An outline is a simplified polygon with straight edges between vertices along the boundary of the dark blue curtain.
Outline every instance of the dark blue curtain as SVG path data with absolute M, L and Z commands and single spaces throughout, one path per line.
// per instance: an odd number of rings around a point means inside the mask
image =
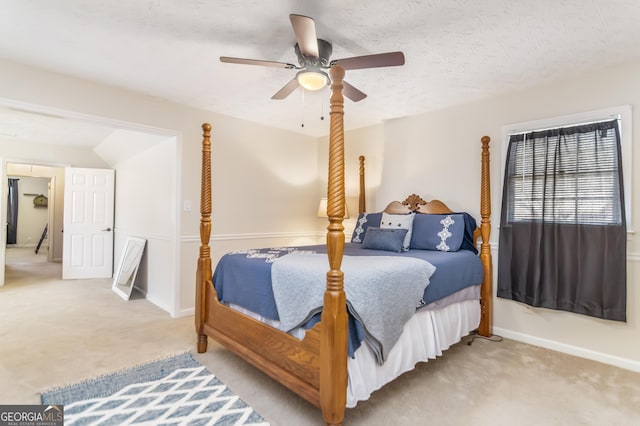
M 7 244 L 16 244 L 17 240 L 17 231 L 18 209 L 18 183 L 19 179 L 9 178 L 8 181 L 8 191 L 7 214 Z

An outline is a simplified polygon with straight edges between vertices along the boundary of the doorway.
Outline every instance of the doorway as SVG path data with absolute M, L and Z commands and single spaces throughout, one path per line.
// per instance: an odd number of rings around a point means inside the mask
M 17 198 L 17 240 L 12 244 L 7 240 L 7 248 L 25 248 L 30 247 L 34 249 L 40 244 L 39 253 L 45 253 L 48 262 L 60 262 L 62 258 L 62 243 L 58 234 L 55 230 L 61 228 L 63 212 L 59 198 L 63 193 L 63 188 L 59 188 L 58 184 L 63 185 L 64 168 L 60 167 L 31 164 L 19 162 L 6 162 L 6 173 L 7 179 L 15 179 L 17 186 L 16 190 Z
M 18 264 L 23 265 L 30 262 L 37 263 L 52 262 L 54 252 L 49 235 L 50 222 L 51 216 L 49 206 L 49 201 L 52 197 L 51 182 L 53 178 L 47 168 L 25 164 L 7 163 L 7 177 L 9 190 L 7 206 L 7 217 L 6 264 L 8 268 L 5 275 L 9 276 L 13 270 L 12 261 L 19 257 Z
M 181 222 L 179 205 L 181 156 L 181 143 L 179 134 L 172 130 L 125 122 L 34 105 L 22 104 L 3 110 L 2 102 L 11 107 L 13 102 L 0 99 L 0 113 L 9 116 L 19 116 L 20 120 L 33 124 L 11 132 L 13 141 L 0 136 L 0 145 L 4 158 L 0 158 L 0 177 L 7 178 L 6 163 L 47 164 L 62 170 L 67 166 L 91 168 L 110 168 L 116 170 L 115 217 L 113 259 L 116 264 L 121 256 L 127 236 L 146 238 L 149 255 L 146 274 L 141 274 L 146 298 L 172 315 L 178 314 L 180 290 L 180 246 L 179 231 Z M 53 262 L 62 262 L 62 227 L 49 223 L 49 248 L 57 250 L 58 245 L 51 240 L 57 237 L 60 242 L 60 254 L 53 253 Z M 4 283 L 5 233 L 0 234 L 0 286 Z M 6 187 L 4 183 L 0 189 L 0 210 L 2 221 L 6 221 Z M 64 172 L 52 184 L 59 194 L 64 194 Z M 64 218 L 64 198 L 55 207 L 56 217 Z M 33 132 L 29 138 L 25 133 L 45 126 L 47 132 Z M 8 127 L 17 120 L 5 120 Z M 36 140 L 38 134 L 45 134 Z

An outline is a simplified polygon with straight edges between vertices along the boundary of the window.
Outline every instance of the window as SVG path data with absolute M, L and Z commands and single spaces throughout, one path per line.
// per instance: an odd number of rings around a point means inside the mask
M 541 221 L 565 223 L 598 224 L 602 225 L 622 223 L 621 198 L 618 161 L 618 120 L 511 135 L 505 183 L 505 190 L 508 196 L 507 209 L 507 224 L 516 222 Z
M 505 162 L 498 265 L 498 296 L 540 307 L 562 310 L 618 321 L 626 321 L 626 218 L 629 208 L 625 201 L 626 189 L 624 183 L 621 129 L 625 128 L 623 119 L 619 116 L 567 126 L 562 125 L 510 133 Z
M 556 128 L 571 127 L 583 123 L 590 123 L 615 119 L 617 122 L 621 140 L 622 162 L 623 176 L 625 215 L 628 232 L 633 232 L 631 208 L 632 204 L 632 182 L 631 178 L 632 156 L 632 111 L 629 105 L 615 107 L 557 117 L 507 125 L 502 128 L 502 155 L 503 163 L 506 162 L 507 151 L 509 147 L 510 136 Z M 506 172 L 506 167 L 502 167 L 502 172 Z M 506 184 L 504 178 L 502 183 Z

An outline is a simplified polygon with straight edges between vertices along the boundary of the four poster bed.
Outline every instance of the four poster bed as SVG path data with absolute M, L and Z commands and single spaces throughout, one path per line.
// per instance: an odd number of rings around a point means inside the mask
M 200 247 L 196 280 L 196 308 L 195 321 L 198 353 L 207 351 L 207 338 L 211 337 L 322 410 L 326 424 L 342 424 L 346 408 L 368 397 L 372 392 L 422 361 L 434 358 L 472 331 L 487 337 L 492 334 L 492 271 L 490 247 L 489 137 L 482 137 L 481 225 L 475 228 L 475 220 L 465 213 L 455 213 L 437 199 L 427 203 L 414 193 L 402 202 L 392 202 L 382 213 L 365 213 L 364 158 L 360 156 L 360 213 L 351 243 L 346 244 L 342 222 L 345 209 L 344 174 L 343 85 L 344 69 L 336 65 L 330 69 L 332 83 L 327 214 L 329 218 L 326 246 L 251 250 L 227 254 L 220 260 L 214 276 L 212 269 L 209 243 L 211 227 L 211 126 L 204 123 L 202 169 Z M 388 319 L 387 313 L 367 312 L 374 299 L 379 299 L 383 311 L 396 302 L 389 294 L 410 294 L 414 303 L 401 319 Z M 363 302 L 355 302 L 357 280 L 367 285 L 375 282 L 376 292 L 391 291 L 384 295 L 367 293 Z M 303 284 L 319 277 L 327 285 L 309 294 Z M 237 274 L 238 269 L 264 271 L 250 280 Z M 315 311 L 289 314 L 305 303 L 317 304 Z M 303 288 L 303 292 L 284 305 L 282 300 Z M 433 242 L 433 222 L 443 228 Z M 455 289 L 447 289 L 454 280 L 463 282 Z M 463 263 L 447 265 L 452 257 Z M 261 279 L 267 284 L 261 287 L 253 285 Z M 479 257 L 476 248 L 479 237 L 481 241 Z M 389 323 L 397 325 L 395 330 L 387 330 Z M 429 233 L 431 239 L 421 237 Z M 247 300 L 246 293 L 254 295 Z

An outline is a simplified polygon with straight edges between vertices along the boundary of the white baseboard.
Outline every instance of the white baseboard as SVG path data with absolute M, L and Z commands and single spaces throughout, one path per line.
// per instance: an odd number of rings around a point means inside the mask
M 541 338 L 497 327 L 493 327 L 494 334 L 513 340 L 545 348 L 575 356 L 611 365 L 636 372 L 640 372 L 640 361 L 634 360 L 600 352 L 556 341 Z
M 173 310 L 168 306 L 160 300 L 153 296 L 151 296 L 147 293 L 141 290 L 136 287 L 144 296 L 146 300 L 163 310 L 170 314 L 173 317 L 175 317 Z
M 187 308 L 185 309 L 179 310 L 175 316 L 176 317 L 180 317 L 191 316 L 195 315 L 195 308 Z

